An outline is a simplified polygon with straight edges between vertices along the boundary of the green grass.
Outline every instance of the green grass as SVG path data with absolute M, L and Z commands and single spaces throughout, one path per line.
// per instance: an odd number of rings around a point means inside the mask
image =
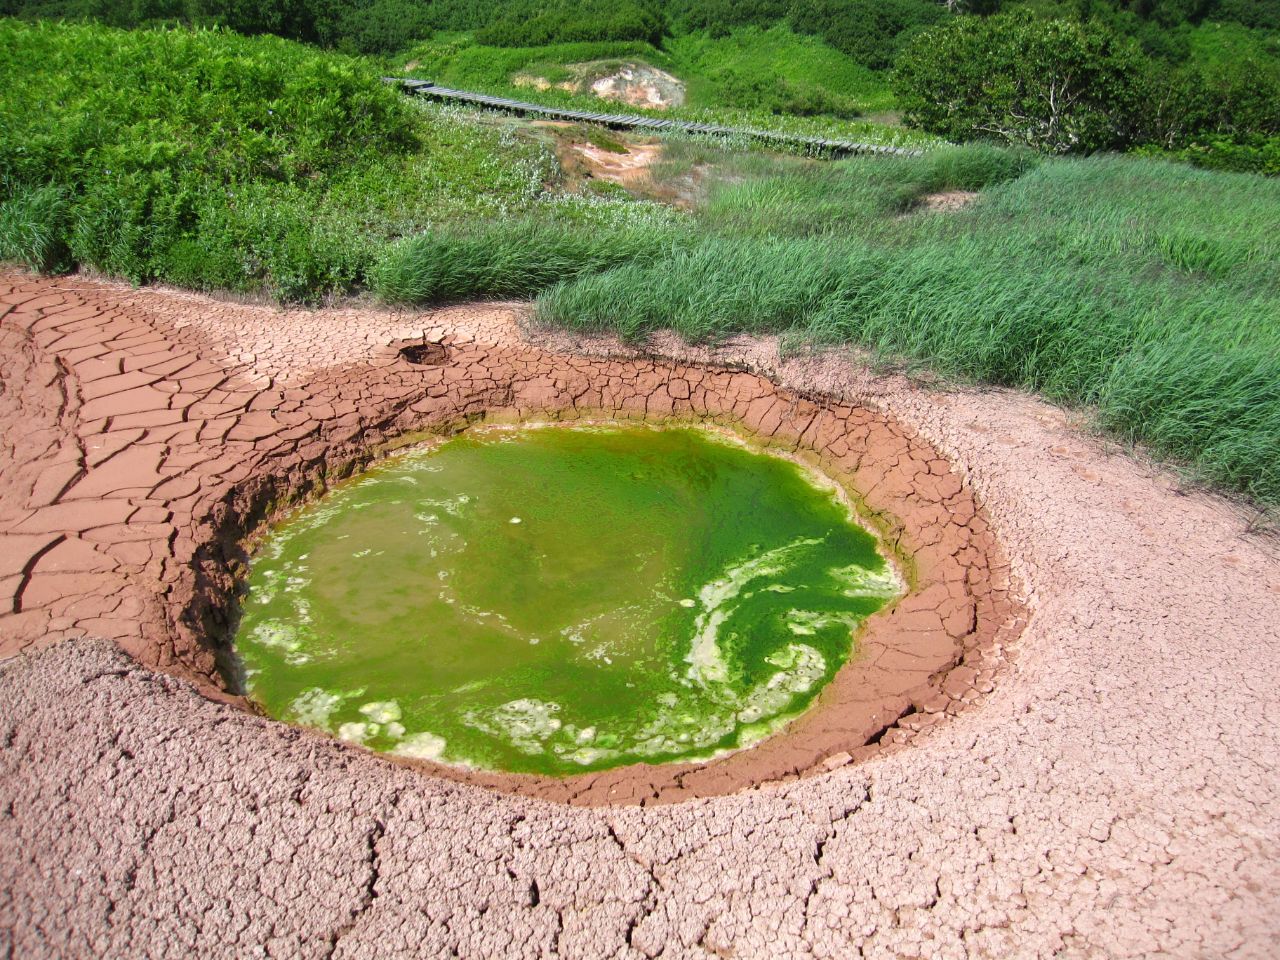
M 671 73 L 686 83 L 688 98 L 684 105 L 660 111 L 627 106 L 626 112 L 896 146 L 932 145 L 940 141 L 931 135 L 875 120 L 858 119 L 859 114 L 885 111 L 893 105 L 885 79 L 815 39 L 797 35 L 781 25 L 767 31 L 744 27 L 720 39 L 691 35 L 673 39 L 664 51 L 643 43 L 577 43 L 528 48 L 501 48 L 476 45 L 468 34 L 447 34 L 415 45 L 402 55 L 385 61 L 385 68 L 392 73 L 430 79 L 445 85 L 554 106 L 600 111 L 606 100 L 557 88 L 542 90 L 513 82 L 517 76 L 540 77 L 554 84 L 571 78 L 570 65 L 607 61 L 641 61 Z
M 1280 218 L 1280 183 L 1255 176 L 1219 174 L 1156 161 L 1115 158 L 1045 161 L 1017 178 L 1010 166 L 960 153 L 945 160 L 855 160 L 803 174 L 759 170 L 743 179 L 742 168 L 711 194 L 702 238 L 656 263 L 634 264 L 562 283 L 538 299 L 538 315 L 543 322 L 591 330 L 615 330 L 634 340 L 667 328 L 697 341 L 739 333 L 782 333 L 868 347 L 887 358 L 922 364 L 951 377 L 1037 390 L 1055 401 L 1094 407 L 1100 425 L 1116 436 L 1188 465 L 1202 478 L 1272 504 L 1280 503 L 1280 244 L 1271 226 Z M 925 187 L 976 185 L 989 181 L 973 207 L 945 215 L 912 208 Z
M 648 217 L 670 216 L 624 198 L 607 201 L 563 195 L 553 154 L 546 145 L 511 128 L 460 110 L 415 103 L 380 82 L 378 66 L 270 37 L 247 38 L 221 31 L 163 30 L 120 31 L 96 26 L 30 25 L 0 19 L 0 84 L 23 95 L 0 99 L 0 258 L 52 271 L 82 265 L 136 282 L 164 281 L 197 289 L 260 292 L 279 299 L 312 301 L 364 287 L 389 242 L 450 224 L 524 217 L 549 223 L 599 225 Z
M 861 114 L 893 110 L 893 97 L 884 75 L 872 71 L 814 37 L 795 34 L 783 23 L 767 29 L 743 27 L 721 37 L 692 34 L 673 37 L 667 45 L 672 71 L 687 82 L 689 103 L 698 108 L 733 107 L 787 114 L 823 114 L 852 118 Z
M 554 84 L 571 78 L 569 66 L 600 61 L 641 61 L 672 73 L 687 84 L 688 106 L 698 109 L 735 108 L 770 111 L 772 99 L 782 113 L 829 113 L 840 117 L 893 109 L 893 101 L 885 77 L 868 69 L 814 37 L 798 35 L 782 24 L 766 30 L 748 26 L 716 38 L 697 33 L 673 37 L 662 51 L 643 42 L 566 43 L 524 48 L 492 47 L 474 43 L 469 34 L 443 34 L 417 44 L 387 63 L 397 69 L 414 62 L 415 73 L 455 87 L 511 91 L 513 78 L 520 75 L 541 77 Z
M 675 218 L 654 215 L 638 217 L 625 226 L 615 222 L 606 230 L 592 230 L 581 224 L 548 223 L 529 220 L 500 222 L 480 229 L 455 227 L 429 231 L 406 238 L 388 249 L 371 276 L 374 291 L 386 302 L 414 304 L 446 302 L 481 297 L 528 298 L 562 280 L 598 273 L 623 264 L 644 264 L 661 260 L 681 246 L 688 233 Z
M 1275 506 L 1280 496 L 1280 181 L 1137 158 L 1041 159 L 991 147 L 934 148 L 921 158 L 866 158 L 825 164 L 707 141 L 673 140 L 654 177 L 680 183 L 698 203 L 692 214 L 622 195 L 568 192 L 546 138 L 516 122 L 412 101 L 379 82 L 384 64 L 333 55 L 270 37 L 248 38 L 217 31 L 134 31 L 0 21 L 0 84 L 23 95 L 0 99 L 0 257 L 49 271 L 84 266 L 140 283 L 159 280 L 197 289 L 247 291 L 303 302 L 370 288 L 390 303 L 429 303 L 480 297 L 536 297 L 543 321 L 639 338 L 668 327 L 698 341 L 746 331 L 861 345 L 892 361 L 928 367 L 952 378 L 1033 389 L 1059 402 L 1088 406 L 1110 434 L 1183 464 L 1198 476 Z M 858 124 L 829 118 L 778 118 L 725 108 L 716 120 L 855 136 Z M 931 191 L 980 190 L 979 201 L 959 211 L 936 214 L 920 203 Z M 500 64 L 502 78 L 527 53 L 462 50 L 452 63 Z M 605 58 L 604 44 L 554 51 L 559 64 Z M 536 96 L 573 103 L 583 100 L 552 89 Z

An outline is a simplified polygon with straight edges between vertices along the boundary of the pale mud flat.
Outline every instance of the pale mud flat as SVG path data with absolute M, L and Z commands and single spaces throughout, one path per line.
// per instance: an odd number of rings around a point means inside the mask
M 573 78 L 554 84 L 545 77 L 526 73 L 518 73 L 511 78 L 514 85 L 543 90 L 554 88 L 577 94 L 590 93 L 601 99 L 625 103 L 632 106 L 659 110 L 682 105 L 686 96 L 685 84 L 676 77 L 651 65 L 639 62 L 592 61 L 567 66 Z
M 780 357 L 772 341 L 734 341 L 711 353 L 660 340 L 637 359 L 611 343 L 518 331 L 512 307 L 492 304 L 425 315 L 371 311 L 281 311 L 91 281 L 4 275 L 0 403 L 0 581 L 13 608 L 0 624 L 0 866 L 0 952 L 15 956 L 544 957 L 1271 957 L 1280 934 L 1280 692 L 1280 565 L 1274 540 L 1249 530 L 1249 513 L 1091 439 L 1060 411 L 1019 393 L 930 389 L 871 373 L 852 356 Z M 753 429 L 787 422 L 752 374 L 706 372 L 697 363 L 737 361 L 785 389 L 826 396 L 873 434 L 891 421 L 868 496 L 884 495 L 897 473 L 883 461 L 941 454 L 956 472 L 914 472 L 922 484 L 972 491 L 995 538 L 986 555 L 1009 566 L 1007 588 L 978 584 L 1027 623 L 1002 657 L 993 634 L 977 663 L 947 673 L 938 710 L 909 712 L 859 764 L 833 754 L 796 779 L 679 802 L 574 806 L 459 783 L 251 715 L 210 695 L 203 637 L 218 627 L 218 606 L 194 602 L 232 589 L 222 568 L 241 495 L 264 472 L 296 481 L 333 450 L 392 437 L 443 398 L 527 410 L 577 388 L 585 405 L 672 409 L 718 389 L 737 396 Z M 412 379 L 385 348 L 423 332 L 452 337 L 468 371 L 465 388 Z
M 627 186 L 634 186 L 649 179 L 651 166 L 662 156 L 662 144 L 643 144 L 627 143 L 625 152 L 619 153 L 588 144 L 572 144 L 571 149 L 584 159 L 593 177 Z

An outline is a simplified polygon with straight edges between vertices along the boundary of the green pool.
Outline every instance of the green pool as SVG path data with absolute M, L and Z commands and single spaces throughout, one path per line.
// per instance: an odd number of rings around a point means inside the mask
M 432 448 L 403 453 L 338 488 L 269 532 L 254 560 L 236 642 L 249 694 L 277 718 L 320 729 L 380 751 L 485 769 L 560 775 L 627 764 L 704 758 L 758 742 L 804 710 L 851 653 L 851 635 L 860 622 L 902 591 L 899 577 L 832 490 L 789 461 L 759 453 L 731 439 L 701 429 L 586 425 L 474 429 Z

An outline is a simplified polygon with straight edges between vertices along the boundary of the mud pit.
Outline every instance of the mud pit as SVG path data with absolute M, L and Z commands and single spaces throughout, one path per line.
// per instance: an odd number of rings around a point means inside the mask
M 407 450 L 345 483 L 269 531 L 255 553 L 235 645 L 245 692 L 268 713 L 395 756 L 424 757 L 467 768 L 564 776 L 638 763 L 704 760 L 753 746 L 805 711 L 819 691 L 855 652 L 852 635 L 873 614 L 903 593 L 902 578 L 832 483 L 782 458 L 763 455 L 732 434 L 702 429 L 602 422 L 472 428 L 451 439 Z
M 942 394 L 868 376 L 842 358 L 780 362 L 772 344 L 749 341 L 707 356 L 665 343 L 682 361 L 601 355 L 607 344 L 523 339 L 501 306 L 417 314 L 279 311 L 74 279 L 36 280 L 10 273 L 4 284 L 0 581 L 13 612 L 0 617 L 0 828 L 0 946 L 17 955 L 166 955 L 383 956 L 393 953 L 534 956 L 1267 956 L 1276 937 L 1280 880 L 1274 678 L 1280 666 L 1280 563 L 1235 510 L 1084 440 L 1057 411 L 1017 395 Z M 915 590 L 873 624 L 863 665 L 893 705 L 887 712 L 855 699 L 837 676 L 818 709 L 760 748 L 648 782 L 625 769 L 581 781 L 565 799 L 608 806 L 595 811 L 504 795 L 411 769 L 218 702 L 211 638 L 226 632 L 243 533 L 406 433 L 502 410 L 507 417 L 599 414 L 725 418 L 846 472 L 916 561 Z M 1022 614 L 1008 587 L 1024 582 L 1032 615 L 1015 666 L 999 671 Z M 450 362 L 422 367 L 399 357 L 398 346 L 443 341 Z M 772 376 L 699 365 L 693 361 L 744 361 Z M 755 779 L 786 781 L 718 798 Z M 635 802 L 708 798 L 649 809 Z
M 701 764 L 635 765 L 579 777 L 513 776 L 429 765 L 437 775 L 580 804 L 665 802 L 720 794 L 861 759 L 932 726 L 991 688 L 1007 644 L 1024 623 L 999 546 L 960 475 L 927 445 L 878 412 L 783 391 L 759 375 L 723 367 L 577 357 L 522 341 L 511 308 L 464 308 L 435 314 L 426 330 L 420 316 L 334 312 L 316 329 L 313 314 L 215 303 L 182 293 L 134 292 L 68 279 L 57 284 L 19 283 L 13 312 L 5 318 L 6 355 L 17 361 L 5 380 L 27 387 L 8 421 L 47 443 L 36 452 L 28 434 L 11 439 L 15 462 L 2 506 L 12 614 L 5 621 L 3 653 L 34 650 L 86 634 L 113 640 L 142 663 L 188 679 L 209 696 L 248 707 L 223 689 L 219 671 L 230 642 L 249 536 L 284 510 L 428 430 L 447 434 L 473 422 L 607 417 L 724 423 L 804 460 L 861 494 L 862 513 L 909 562 L 910 594 L 865 624 L 857 656 L 824 688 L 815 708 L 755 748 Z

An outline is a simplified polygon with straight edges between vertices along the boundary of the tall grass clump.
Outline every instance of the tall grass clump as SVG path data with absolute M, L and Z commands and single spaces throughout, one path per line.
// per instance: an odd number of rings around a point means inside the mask
M 526 220 L 467 227 L 456 226 L 433 230 L 400 240 L 386 251 L 371 274 L 373 290 L 384 302 L 400 304 L 424 304 L 456 301 L 471 297 L 512 298 L 531 297 L 557 282 L 600 272 L 622 264 L 651 262 L 668 256 L 679 242 L 680 232 L 662 223 L 591 229 L 575 223 L 547 223 Z
M 53 185 L 30 190 L 6 190 L 0 196 L 0 259 L 18 262 L 33 270 L 55 272 L 69 266 L 69 252 L 66 241 L 69 208 L 63 190 Z
M 711 189 L 703 214 L 706 223 L 718 230 L 740 234 L 808 236 L 834 232 L 858 235 L 892 222 L 886 218 L 907 212 L 929 194 L 951 190 L 973 191 L 1014 179 L 1034 168 L 1038 160 L 1028 152 L 978 145 L 939 147 L 920 157 L 859 157 L 822 165 L 803 165 L 787 159 L 747 155 L 730 162 L 725 179 Z
M 635 340 L 659 329 L 672 329 L 692 340 L 713 339 L 737 332 L 791 332 L 820 341 L 859 344 L 893 360 L 923 364 L 958 379 L 1036 390 L 1059 402 L 1092 406 L 1103 429 L 1189 466 L 1198 476 L 1268 503 L 1280 503 L 1280 246 L 1273 225 L 1280 221 L 1280 183 L 1257 176 L 1213 173 L 1161 162 L 1111 157 L 1026 163 L 1022 154 L 939 152 L 939 156 L 887 162 L 856 161 L 791 176 L 767 169 L 745 177 L 741 168 L 711 194 L 701 240 L 661 261 L 626 266 L 552 287 L 539 298 L 538 314 L 546 322 L 595 330 L 614 329 Z M 923 190 L 983 187 L 977 203 L 941 214 L 913 206 Z

